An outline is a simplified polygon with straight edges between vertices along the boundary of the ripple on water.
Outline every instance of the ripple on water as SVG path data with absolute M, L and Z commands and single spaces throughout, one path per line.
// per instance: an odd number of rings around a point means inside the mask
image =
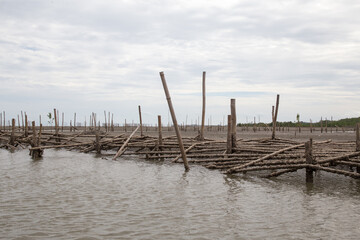
M 355 239 L 360 233 L 358 225 L 360 218 L 360 182 L 351 179 L 319 172 L 315 177 L 315 184 L 311 186 L 304 184 L 304 173 L 300 172 L 282 176 L 274 180 L 262 179 L 252 175 L 238 176 L 226 175 L 194 165 L 189 172 L 184 173 L 183 166 L 168 163 L 143 161 L 128 157 L 115 161 L 107 160 L 84 154 L 59 150 L 47 150 L 41 160 L 35 161 L 31 160 L 27 151 L 20 151 L 12 154 L 0 149 L 0 236 L 10 239 L 321 239 L 325 238 L 346 239 Z

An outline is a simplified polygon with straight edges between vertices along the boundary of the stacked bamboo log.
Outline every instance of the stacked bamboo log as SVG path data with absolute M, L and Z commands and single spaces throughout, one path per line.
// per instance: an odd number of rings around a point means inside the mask
M 334 142 L 330 140 L 318 142 L 312 141 L 301 143 L 286 139 L 254 139 L 250 140 L 236 139 L 236 145 L 230 154 L 227 150 L 227 141 L 207 139 L 201 141 L 196 138 L 183 137 L 182 140 L 188 163 L 200 165 L 212 169 L 217 169 L 227 174 L 235 174 L 253 172 L 259 172 L 261 176 L 273 177 L 306 168 L 308 182 L 311 181 L 311 175 L 313 171 L 324 171 L 360 179 L 360 152 L 358 148 L 359 141 L 341 142 Z M 18 132 L 14 130 L 0 133 L 1 147 L 13 150 L 30 146 L 30 154 L 35 158 L 40 157 L 45 149 L 60 148 L 88 153 L 96 153 L 106 157 L 111 156 L 113 160 L 120 159 L 121 155 L 131 155 L 150 160 L 170 161 L 175 163 L 182 162 L 182 154 L 179 148 L 178 138 L 176 136 L 162 137 L 160 129 L 159 136 L 145 136 L 137 133 L 138 127 L 130 134 L 124 132 L 120 134 L 97 131 L 84 131 L 76 133 L 43 132 L 41 127 L 36 129 L 34 122 L 26 137 L 25 132 Z

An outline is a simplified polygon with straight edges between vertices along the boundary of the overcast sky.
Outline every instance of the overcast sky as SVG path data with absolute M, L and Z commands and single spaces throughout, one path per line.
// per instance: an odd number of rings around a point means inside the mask
M 202 72 L 206 70 L 207 96 L 207 119 L 211 118 L 213 124 L 221 123 L 230 110 L 230 98 L 236 98 L 238 122 L 253 121 L 254 116 L 265 122 L 271 122 L 271 107 L 275 104 L 276 94 L 280 94 L 279 121 L 295 121 L 298 112 L 302 121 L 318 121 L 321 117 L 338 119 L 348 117 L 358 117 L 360 113 L 360 0 L 319 0 L 315 1 L 301 0 L 290 0 L 200 1 L 138 0 L 66 1 L 0 0 L 0 55 L 1 111 L 6 111 L 7 118 L 17 117 L 21 110 L 25 111 L 35 120 L 56 108 L 65 113 L 67 121 L 76 113 L 80 122 L 95 111 L 103 120 L 104 110 L 112 112 L 116 122 L 138 121 L 138 105 L 142 106 L 144 123 L 156 123 L 158 115 L 163 115 L 163 122 L 168 122 L 168 107 L 158 72 L 164 71 L 179 123 L 188 118 L 188 123 L 195 122 L 201 114 L 201 94 Z

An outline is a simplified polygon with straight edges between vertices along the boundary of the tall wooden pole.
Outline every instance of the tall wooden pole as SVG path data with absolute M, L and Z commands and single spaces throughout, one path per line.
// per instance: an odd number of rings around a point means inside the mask
M 206 73 L 204 70 L 203 74 L 202 83 L 202 118 L 201 127 L 200 136 L 200 140 L 204 140 L 204 132 L 205 116 L 206 100 L 206 92 L 205 83 Z
M 273 120 L 273 124 L 272 135 L 272 139 L 276 139 L 275 138 L 276 125 L 278 112 L 279 104 L 279 94 L 277 94 L 276 106 L 275 111 L 275 112 Z
M 231 127 L 232 125 L 231 130 L 231 137 L 232 147 L 233 149 L 236 148 L 236 114 L 235 99 L 231 99 L 231 117 L 232 119 L 231 124 L 232 122 Z
M 139 104 L 138 108 L 139 114 L 140 128 L 140 135 L 143 136 L 142 120 L 141 111 L 141 107 Z
M 176 118 L 175 112 L 172 104 L 170 95 L 165 78 L 164 73 L 162 72 L 160 72 L 160 76 L 162 81 L 163 86 L 166 97 L 173 122 L 175 130 L 178 140 L 178 142 L 182 157 L 185 169 L 187 172 L 189 169 L 189 167 L 187 159 L 185 149 L 184 151 L 184 146 L 182 141 L 181 134 L 179 130 L 178 125 Z

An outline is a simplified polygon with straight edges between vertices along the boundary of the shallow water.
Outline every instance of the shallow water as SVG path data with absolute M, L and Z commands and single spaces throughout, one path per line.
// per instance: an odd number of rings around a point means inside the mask
M 264 179 L 250 175 L 241 176 L 227 175 L 198 166 L 191 166 L 191 170 L 185 174 L 181 164 L 173 164 L 161 162 L 150 162 L 129 157 L 114 161 L 96 157 L 93 155 L 61 150 L 46 150 L 43 159 L 34 161 L 30 157 L 27 150 L 12 153 L 0 149 L 0 238 L 5 239 L 357 239 L 360 234 L 360 181 L 349 178 L 322 173 L 316 174 L 314 185 L 306 185 L 302 171 L 272 180 Z

